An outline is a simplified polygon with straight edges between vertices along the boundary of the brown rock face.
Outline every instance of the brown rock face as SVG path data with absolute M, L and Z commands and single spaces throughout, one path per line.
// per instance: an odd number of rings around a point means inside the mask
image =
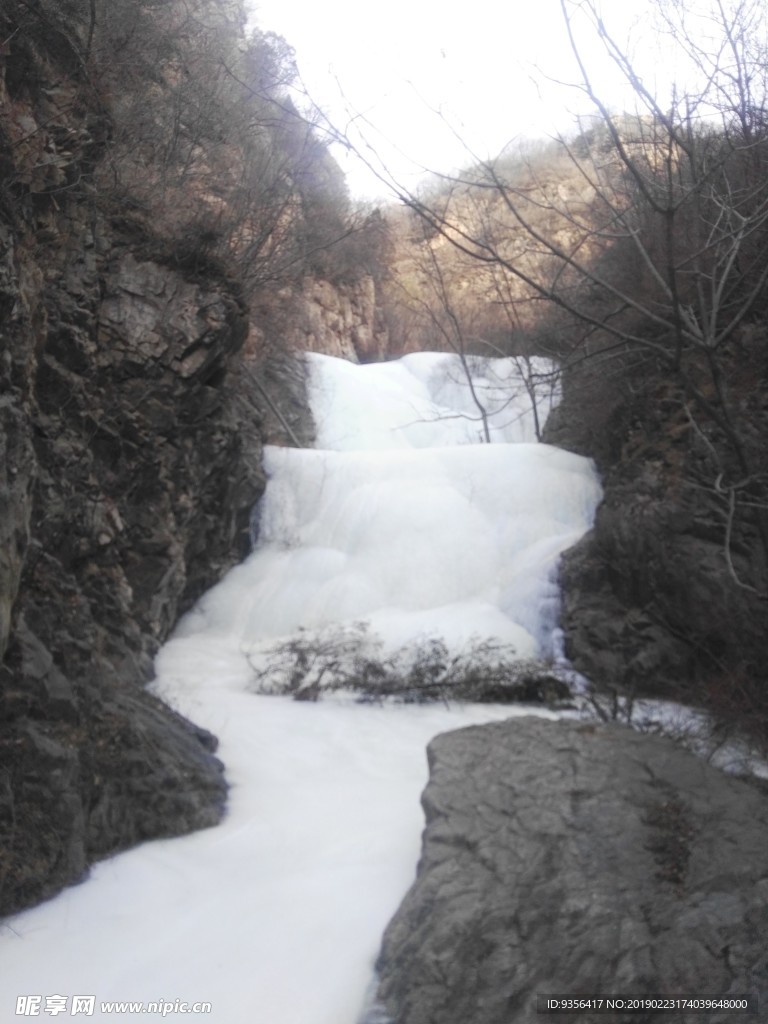
M 389 331 L 383 312 L 381 286 L 373 276 L 361 273 L 355 280 L 332 283 L 313 274 L 303 277 L 298 287 L 286 287 L 276 294 L 280 302 L 275 303 L 275 296 L 269 296 L 265 304 L 263 319 L 269 327 L 269 333 L 279 336 L 281 346 L 295 352 L 317 352 L 356 362 L 368 362 L 387 357 L 390 341 Z
M 222 812 L 226 789 L 213 738 L 177 717 L 143 690 L 155 652 L 183 610 L 247 550 L 249 511 L 264 487 L 251 410 L 248 451 L 242 440 L 243 396 L 233 394 L 235 359 L 247 332 L 246 310 L 235 285 L 220 275 L 201 276 L 164 261 L 131 226 L 102 212 L 89 185 L 90 170 L 102 158 L 109 127 L 104 115 L 72 85 L 65 47 L 36 48 L 21 34 L 2 58 L 0 126 L 4 157 L 0 198 L 0 623 L 0 834 L 0 912 L 10 912 L 44 898 L 82 875 L 90 861 L 152 836 L 173 834 L 216 823 Z

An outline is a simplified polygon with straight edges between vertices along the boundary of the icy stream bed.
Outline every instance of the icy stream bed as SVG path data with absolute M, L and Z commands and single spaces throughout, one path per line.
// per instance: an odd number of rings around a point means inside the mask
M 323 356 L 309 356 L 311 401 L 319 431 L 315 450 L 268 449 L 269 486 L 255 518 L 259 539 L 254 554 L 204 597 L 158 656 L 155 689 L 170 704 L 217 735 L 231 790 L 228 814 L 222 826 L 184 838 L 153 842 L 97 865 L 87 882 L 0 927 L 0 1020 L 12 1019 L 19 997 L 36 997 L 40 1016 L 82 1015 L 98 1021 L 133 1016 L 101 1005 L 112 1001 L 142 1004 L 141 1019 L 193 1019 L 181 1006 L 210 1002 L 212 1010 L 199 1016 L 219 1024 L 354 1024 L 361 1012 L 383 929 L 414 876 L 423 821 L 418 797 L 426 781 L 425 745 L 437 732 L 533 711 L 496 705 L 365 706 L 339 694 L 314 704 L 254 692 L 253 669 L 261 650 L 298 629 L 320 630 L 363 621 L 392 648 L 437 634 L 454 650 L 473 636 L 514 645 L 519 657 L 556 655 L 557 592 L 554 575 L 559 554 L 589 528 L 601 492 L 592 464 L 580 457 L 537 443 L 530 397 L 512 360 L 476 362 L 476 393 L 487 412 L 492 445 L 479 443 L 486 431 L 457 358 L 419 353 L 393 363 L 361 367 Z M 546 364 L 539 364 L 538 417 L 543 423 L 551 401 Z

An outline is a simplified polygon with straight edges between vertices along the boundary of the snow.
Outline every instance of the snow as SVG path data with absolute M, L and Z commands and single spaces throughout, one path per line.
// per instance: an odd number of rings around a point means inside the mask
M 423 821 L 418 798 L 427 778 L 425 746 L 437 732 L 532 711 L 498 706 L 368 706 L 337 695 L 313 705 L 254 693 L 252 662 L 259 650 L 298 629 L 361 622 L 392 647 L 434 634 L 456 649 L 474 636 L 513 643 L 521 657 L 553 654 L 558 598 L 553 576 L 559 554 L 589 527 L 601 489 L 588 460 L 535 442 L 535 422 L 514 360 L 479 361 L 474 367 L 494 444 L 477 444 L 484 428 L 457 357 L 419 353 L 393 363 L 360 367 L 324 356 L 309 356 L 312 404 L 319 428 L 316 450 L 268 449 L 269 486 L 259 513 L 259 542 L 255 553 L 202 599 L 158 656 L 155 689 L 167 702 L 218 735 L 232 793 L 223 825 L 182 839 L 153 842 L 97 865 L 88 881 L 0 927 L 0 1018 L 10 1018 L 19 995 L 96 995 L 94 1021 L 122 1016 L 100 1009 L 101 1001 L 210 1001 L 215 1024 L 354 1024 L 362 1009 L 382 931 L 414 876 Z M 554 397 L 547 379 L 552 368 L 540 362 L 532 368 L 543 378 L 538 410 L 543 421 Z
M 308 355 L 312 386 L 311 402 L 318 431 L 316 448 L 339 450 L 365 450 L 473 444 L 483 440 L 482 414 L 468 387 L 467 375 L 457 355 L 417 352 L 394 362 L 361 366 L 316 354 Z M 536 441 L 533 411 L 528 388 L 534 387 L 542 425 L 559 393 L 555 365 L 545 359 L 486 359 L 467 356 L 475 393 L 488 416 L 492 442 Z

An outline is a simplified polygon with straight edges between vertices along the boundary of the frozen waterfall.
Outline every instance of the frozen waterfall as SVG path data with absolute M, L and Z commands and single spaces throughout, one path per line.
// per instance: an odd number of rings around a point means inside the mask
M 314 704 L 253 693 L 253 668 L 263 651 L 300 628 L 316 632 L 360 621 L 394 649 L 425 636 L 440 636 L 454 649 L 476 636 L 513 644 L 520 657 L 552 655 L 558 603 L 554 575 L 559 554 L 589 527 L 601 491 L 590 461 L 536 442 L 530 391 L 513 360 L 472 360 L 475 399 L 457 356 L 419 353 L 391 363 L 361 366 L 318 355 L 308 356 L 310 396 L 319 434 L 315 450 L 269 449 L 265 456 L 270 485 L 258 511 L 258 544 L 253 554 L 202 599 L 158 656 L 156 691 L 178 710 L 217 734 L 231 787 L 229 813 L 221 827 L 180 839 L 153 842 L 97 865 L 87 883 L 11 920 L 0 932 L 0 1016 L 13 1016 L 18 996 L 76 996 L 95 996 L 93 1020 L 116 1019 L 101 1005 L 113 1000 L 144 1004 L 143 1018 L 162 1020 L 162 1012 L 146 1012 L 149 1003 L 208 1002 L 213 1008 L 201 1018 L 221 1024 L 354 1024 L 363 1004 L 381 933 L 414 875 L 422 823 L 419 795 L 426 779 L 424 747 L 436 732 L 532 711 L 508 706 L 360 704 L 342 694 Z M 545 419 L 552 397 L 548 365 L 534 361 L 539 418 Z M 484 415 L 493 444 L 482 445 Z

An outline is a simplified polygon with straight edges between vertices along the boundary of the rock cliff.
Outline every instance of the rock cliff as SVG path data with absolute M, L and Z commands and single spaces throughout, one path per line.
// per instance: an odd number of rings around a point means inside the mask
M 22 33 L 4 53 L 0 91 L 5 166 L 0 211 L 0 300 L 3 340 L 0 411 L 2 421 L 0 631 L 2 686 L 0 821 L 4 837 L 0 865 L 0 905 L 5 912 L 40 899 L 81 876 L 89 862 L 141 839 L 213 824 L 221 816 L 226 790 L 213 738 L 176 717 L 140 688 L 150 674 L 152 656 L 182 611 L 247 548 L 249 509 L 263 487 L 258 450 L 245 450 L 231 374 L 233 360 L 247 333 L 247 310 L 232 281 L 200 278 L 153 257 L 130 231 L 98 210 L 87 187 L 71 189 L 100 160 L 108 124 L 105 113 L 83 103 L 53 44 L 48 50 Z
M 378 1001 L 365 1018 L 369 1024 L 524 1024 L 537 1017 L 537 994 L 697 994 L 758 996 L 761 1008 L 768 997 L 768 863 L 765 840 L 768 829 L 768 799 L 751 784 L 719 773 L 666 739 L 640 735 L 618 726 L 516 719 L 439 736 L 429 747 L 430 781 L 423 798 L 427 821 L 417 879 L 386 932 L 380 957 Z M 656 1018 L 645 1011 L 621 1014 L 580 1012 L 567 1018 L 581 1022 L 643 1022 Z M 733 1020 L 733 1012 L 713 1011 L 696 1017 L 711 1024 Z
M 616 376 L 586 367 L 566 376 L 564 402 L 547 427 L 545 439 L 596 458 L 603 478 L 604 500 L 597 513 L 594 529 L 564 556 L 560 572 L 564 593 L 563 622 L 567 652 L 576 666 L 598 686 L 629 693 L 675 697 L 713 710 L 722 726 L 747 729 L 762 743 L 768 733 L 768 715 L 761 678 L 766 654 L 764 513 L 758 487 L 766 467 L 764 439 L 768 430 L 765 396 L 768 392 L 762 328 L 744 331 L 732 359 L 725 363 L 729 400 L 737 412 L 743 444 L 756 471 L 753 481 L 745 477 L 741 493 L 722 484 L 742 473 L 715 420 L 700 415 L 681 384 L 655 370 Z
M 388 330 L 383 320 L 375 278 L 367 275 L 358 280 L 336 284 L 314 275 L 309 275 L 303 279 L 299 288 L 287 289 L 282 293 L 280 307 L 283 322 L 281 326 L 281 344 L 290 350 L 298 352 L 320 352 L 355 362 L 372 360 L 386 356 L 388 348 Z

